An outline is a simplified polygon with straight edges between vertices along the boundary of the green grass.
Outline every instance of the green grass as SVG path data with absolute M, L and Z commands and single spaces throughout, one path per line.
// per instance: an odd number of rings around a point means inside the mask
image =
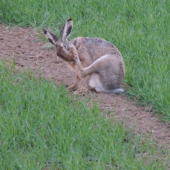
M 10 69 L 7 69 L 5 65 L 0 62 L 0 148 L 0 170 L 41 170 L 46 167 L 53 169 L 83 170 L 92 169 L 100 170 L 100 169 L 145 170 L 143 169 L 152 170 L 164 170 L 166 166 L 162 164 L 167 161 L 159 161 L 159 158 L 163 156 L 165 153 L 157 151 L 155 147 L 149 139 L 145 140 L 141 138 L 132 135 L 132 134 L 128 129 L 124 129 L 121 123 L 116 123 L 112 124 L 112 120 L 107 120 L 106 115 L 101 116 L 99 108 L 96 104 L 93 104 L 92 108 L 89 108 L 87 101 L 83 101 L 73 96 L 70 97 L 67 91 L 62 87 L 58 87 L 52 82 L 48 82 L 42 78 L 38 79 L 34 79 L 34 74 L 28 71 L 24 73 L 16 73 L 15 68 L 15 63 L 14 61 Z
M 152 105 L 154 109 L 155 109 L 163 115 L 162 119 L 166 121 L 170 122 L 170 52 L 169 48 L 170 42 L 170 9 L 169 11 L 170 4 L 169 0 L 156 1 L 154 0 L 122 0 L 116 1 L 104 0 L 85 0 L 87 1 L 79 0 L 75 0 L 71 1 L 67 0 L 60 1 L 52 0 L 47 1 L 45 0 L 0 0 L 0 21 L 9 25 L 41 27 L 47 26 L 54 30 L 58 35 L 61 27 L 67 18 L 72 18 L 74 21 L 74 29 L 71 38 L 79 36 L 102 37 L 114 43 L 120 50 L 124 58 L 126 66 L 126 75 L 124 83 L 129 85 L 129 94 L 138 99 L 142 105 Z
M 166 166 L 162 164 L 167 161 L 159 161 L 165 151 L 158 151 L 150 140 L 132 135 L 128 129 L 124 129 L 121 123 L 116 123 L 112 124 L 112 120 L 107 120 L 106 115 L 101 116 L 98 105 L 94 104 L 90 109 L 86 100 L 82 101 L 74 97 L 70 97 L 67 91 L 62 87 L 58 87 L 52 82 L 48 82 L 43 79 L 35 79 L 33 74 L 28 71 L 25 73 L 15 73 L 15 61 L 9 70 L 0 62 L 0 169 L 8 170 L 20 170 L 42 169 L 46 167 L 50 167 L 50 169 L 90 169 L 110 169 L 133 170 L 164 170 Z M 102 37 L 114 43 L 120 50 L 123 55 L 126 66 L 126 75 L 124 83 L 129 85 L 129 89 L 128 93 L 139 100 L 141 105 L 150 104 L 159 112 L 163 113 L 163 119 L 170 122 L 170 73 L 169 32 L 170 24 L 169 19 L 170 13 L 169 9 L 170 1 L 166 0 L 158 1 L 151 0 L 147 1 L 121 0 L 113 2 L 108 0 L 88 1 L 69 0 L 59 1 L 51 0 L 47 1 L 43 0 L 0 0 L 0 22 L 13 26 L 13 25 L 24 26 L 42 27 L 46 26 L 50 28 L 59 35 L 60 28 L 67 19 L 71 17 L 74 21 L 74 29 L 71 38 L 79 36 Z

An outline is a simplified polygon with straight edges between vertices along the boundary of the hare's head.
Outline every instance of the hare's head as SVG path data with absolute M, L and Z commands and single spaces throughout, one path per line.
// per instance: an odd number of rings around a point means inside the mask
M 78 53 L 74 45 L 67 40 L 67 39 L 69 36 L 73 27 L 73 23 L 72 19 L 68 19 L 65 23 L 63 27 L 60 32 L 60 39 L 57 38 L 57 36 L 50 32 L 49 32 L 46 30 L 45 29 L 43 30 L 46 37 L 50 42 L 51 43 L 56 47 L 56 51 L 57 55 L 58 56 L 64 60 L 69 62 L 74 61 L 77 59 Z

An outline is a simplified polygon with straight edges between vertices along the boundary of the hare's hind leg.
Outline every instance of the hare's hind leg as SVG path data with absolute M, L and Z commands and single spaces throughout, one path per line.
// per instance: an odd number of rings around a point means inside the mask
M 94 72 L 99 71 L 97 70 L 102 70 L 108 67 L 108 64 L 110 64 L 110 60 L 113 58 L 109 55 L 105 55 L 101 57 L 94 62 L 89 66 L 82 69 L 81 74 L 82 76 L 86 76 L 93 73 Z
M 121 66 L 122 63 L 121 62 L 116 56 L 108 55 L 104 55 L 89 66 L 85 68 L 81 68 L 80 71 L 81 71 L 81 75 L 84 76 L 91 75 L 91 78 L 89 82 L 89 86 L 94 89 L 98 92 L 113 93 L 117 93 L 124 92 L 124 89 L 121 89 L 120 86 L 122 80 L 124 76 L 124 72 L 122 67 Z
M 115 94 L 124 92 L 124 89 L 120 88 L 116 88 L 111 90 L 106 89 L 106 87 L 105 87 L 107 83 L 105 85 L 103 82 L 101 79 L 102 79 L 101 75 L 94 73 L 91 75 L 91 77 L 89 81 L 89 86 L 90 88 L 95 90 L 96 92 L 100 92 L 111 93 Z

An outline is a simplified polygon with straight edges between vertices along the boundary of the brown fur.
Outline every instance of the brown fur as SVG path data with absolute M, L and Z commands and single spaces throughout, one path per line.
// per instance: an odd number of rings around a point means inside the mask
M 67 40 L 68 34 L 70 34 L 73 23 L 70 18 L 64 25 L 62 29 L 60 34 L 61 38 L 60 40 L 56 41 L 57 37 L 56 37 L 51 33 L 45 30 L 46 37 L 56 46 L 57 55 L 64 60 L 70 65 L 72 69 L 74 69 L 76 73 L 76 77 L 74 83 L 68 89 L 78 89 L 76 93 L 79 93 L 89 88 L 95 89 L 96 91 L 101 92 L 112 93 L 123 92 L 123 89 L 120 88 L 120 86 L 125 74 L 125 67 L 122 55 L 116 47 L 116 46 L 109 42 L 105 40 L 100 38 L 78 37 L 74 39 L 69 42 Z M 82 79 L 82 84 L 78 87 L 78 86 Z

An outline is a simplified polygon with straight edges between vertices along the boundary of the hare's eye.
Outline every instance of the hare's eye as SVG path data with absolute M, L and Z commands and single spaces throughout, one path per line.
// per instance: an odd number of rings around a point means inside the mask
M 67 46 L 66 45 L 62 46 L 66 49 Z

